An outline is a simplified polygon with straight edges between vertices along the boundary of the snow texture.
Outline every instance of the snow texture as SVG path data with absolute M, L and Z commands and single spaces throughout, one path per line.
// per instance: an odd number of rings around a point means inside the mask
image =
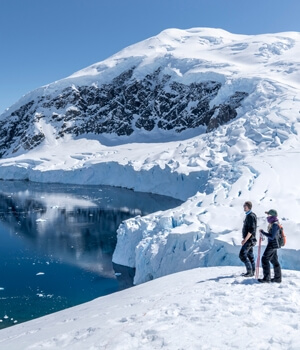
M 283 284 L 262 284 L 251 278 L 244 278 L 240 276 L 241 269 L 237 267 L 215 267 L 213 268 L 199 268 L 167 276 L 75 307 L 0 331 L 0 348 L 7 350 L 30 350 L 34 349 L 111 350 L 152 350 L 164 348 L 171 350 L 200 350 L 247 349 L 251 350 L 264 349 L 300 349 L 299 326 L 300 304 L 299 300 L 300 284 L 300 273 L 296 271 L 283 271 Z

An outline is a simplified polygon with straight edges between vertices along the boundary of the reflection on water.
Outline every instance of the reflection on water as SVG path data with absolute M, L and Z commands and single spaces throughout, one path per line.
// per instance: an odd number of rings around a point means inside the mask
M 116 230 L 122 221 L 137 215 L 144 215 L 159 210 L 164 210 L 179 205 L 180 201 L 167 197 L 135 192 L 118 188 L 91 186 L 50 185 L 25 182 L 8 182 L 0 181 L 0 328 L 2 328 L 34 318 L 108 294 L 132 285 L 133 270 L 113 265 L 111 259 L 116 243 Z

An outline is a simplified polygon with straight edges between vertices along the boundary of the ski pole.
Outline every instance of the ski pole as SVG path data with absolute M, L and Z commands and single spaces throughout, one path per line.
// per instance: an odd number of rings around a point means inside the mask
M 255 278 L 258 279 L 259 275 L 260 259 L 261 250 L 262 234 L 260 234 L 258 248 L 258 253 L 256 265 L 256 269 Z

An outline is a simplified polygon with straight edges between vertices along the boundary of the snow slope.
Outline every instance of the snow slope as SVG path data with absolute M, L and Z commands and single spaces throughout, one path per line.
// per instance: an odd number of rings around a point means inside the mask
M 68 79 L 81 79 L 89 84 L 91 77 L 96 76 L 103 82 L 112 80 L 111 71 L 106 68 L 119 67 L 114 72 L 115 76 L 131 66 L 133 57 L 138 64 L 138 69 L 135 74 L 141 76 L 145 75 L 145 71 L 151 71 L 155 68 L 165 66 L 164 62 L 167 62 L 166 71 L 177 79 L 186 83 L 204 80 L 211 76 L 218 77 L 223 81 L 230 76 L 234 79 L 238 78 L 268 78 L 286 84 L 288 80 L 292 86 L 299 88 L 300 81 L 299 64 L 297 56 L 299 48 L 299 32 L 291 32 L 250 36 L 233 34 L 221 29 L 205 28 L 194 28 L 185 30 L 175 29 L 165 30 L 158 35 L 128 47 L 106 60 L 91 66 L 71 75 Z M 237 85 L 243 83 L 242 79 L 236 82 Z M 57 82 L 58 84 L 65 83 L 65 80 Z M 196 66 L 194 60 L 197 60 Z
M 142 129 L 131 137 L 124 136 L 91 134 L 76 136 L 68 134 L 58 138 L 56 126 L 45 119 L 37 118 L 36 128 L 43 131 L 45 138 L 41 144 L 28 151 L 20 150 L 0 160 L 0 179 L 27 179 L 32 181 L 89 184 L 101 184 L 119 186 L 176 197 L 186 201 L 178 208 L 128 220 L 118 229 L 118 243 L 114 256 L 114 262 L 136 268 L 135 284 L 138 284 L 167 274 L 199 266 L 240 265 L 237 255 L 240 248 L 242 222 L 244 217 L 242 205 L 245 200 L 251 200 L 259 220 L 259 227 L 266 228 L 264 211 L 275 207 L 288 235 L 287 247 L 280 251 L 282 266 L 289 269 L 299 269 L 299 214 L 300 209 L 298 181 L 300 175 L 299 138 L 300 99 L 299 95 L 300 73 L 300 33 L 293 32 L 253 36 L 235 35 L 219 29 L 196 28 L 188 30 L 171 29 L 164 31 L 157 36 L 131 46 L 104 61 L 82 70 L 67 78 L 41 88 L 25 96 L 0 117 L 3 121 L 13 110 L 38 96 L 58 96 L 64 87 L 107 83 L 134 65 L 133 78 L 141 79 L 161 67 L 161 74 L 171 75 L 172 81 L 188 84 L 214 80 L 222 84 L 217 94 L 210 102 L 210 106 L 218 106 L 239 90 L 248 94 L 238 109 L 236 118 L 207 133 L 201 128 L 187 130 L 182 134 L 156 129 L 149 133 Z
M 0 348 L 7 350 L 60 349 L 111 350 L 132 350 L 136 349 L 151 350 L 164 348 L 170 350 L 200 350 L 247 349 L 251 350 L 264 349 L 280 350 L 300 348 L 299 322 L 300 304 L 299 300 L 300 286 L 300 272 L 283 270 L 283 284 L 261 284 L 253 279 L 240 277 L 241 267 L 216 267 L 214 268 L 201 268 L 170 275 L 127 290 L 94 300 L 94 301 L 0 331 Z

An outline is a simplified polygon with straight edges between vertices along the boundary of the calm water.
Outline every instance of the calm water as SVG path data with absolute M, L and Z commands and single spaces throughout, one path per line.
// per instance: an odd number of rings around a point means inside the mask
M 112 264 L 112 256 L 116 243 L 116 230 L 122 221 L 137 215 L 144 215 L 159 210 L 165 210 L 179 205 L 180 201 L 167 197 L 135 192 L 125 189 L 94 186 L 81 186 L 0 181 L 0 329 L 91 300 L 98 297 L 132 286 L 133 270 Z

